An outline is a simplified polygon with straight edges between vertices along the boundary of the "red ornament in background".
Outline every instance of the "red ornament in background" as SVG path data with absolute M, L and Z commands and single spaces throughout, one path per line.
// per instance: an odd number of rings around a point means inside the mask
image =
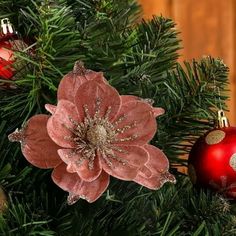
M 17 60 L 16 59 L 14 55 L 15 50 L 16 51 L 23 51 L 26 47 L 27 49 L 27 44 L 23 41 L 19 39 L 17 33 L 14 29 L 8 18 L 5 18 L 1 20 L 0 42 L 0 80 L 15 80 L 16 78 L 15 76 L 19 70 L 21 72 L 25 65 L 21 62 Z M 0 87 L 1 87 L 7 83 L 3 83 Z
M 209 131 L 203 136 L 199 138 L 193 146 L 189 156 L 189 164 L 188 171 L 192 182 L 197 185 L 203 187 L 209 188 L 224 195 L 229 198 L 236 199 L 236 127 L 230 127 L 226 118 L 223 111 L 221 109 L 218 113 L 218 127 L 214 129 Z
M 12 46 L 12 45 L 9 40 L 11 38 L 9 37 L 14 37 L 15 35 L 12 24 L 11 24 L 7 18 L 1 20 L 1 24 L 0 43 L 0 77 L 4 79 L 10 79 L 13 75 L 13 70 L 12 66 L 13 60 L 13 51 L 11 50 Z

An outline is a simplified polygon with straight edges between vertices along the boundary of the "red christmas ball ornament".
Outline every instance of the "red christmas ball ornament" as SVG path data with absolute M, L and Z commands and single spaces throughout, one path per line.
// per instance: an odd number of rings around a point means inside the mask
M 206 134 L 199 138 L 193 146 L 189 156 L 188 165 L 188 172 L 192 183 L 197 185 L 203 187 L 209 188 L 219 193 L 222 193 L 223 195 L 232 199 L 236 199 L 236 127 L 230 127 L 224 113 L 221 109 L 218 113 L 218 127 L 214 129 L 207 132 Z
M 21 62 L 15 57 L 14 53 L 18 51 L 22 51 L 28 47 L 27 45 L 24 41 L 20 40 L 17 34 L 17 33 L 14 29 L 8 18 L 5 18 L 1 20 L 0 42 L 0 79 L 3 83 L 0 83 L 0 87 L 6 86 L 8 84 L 3 82 L 3 80 L 15 80 L 17 72 L 22 70 L 25 65 Z

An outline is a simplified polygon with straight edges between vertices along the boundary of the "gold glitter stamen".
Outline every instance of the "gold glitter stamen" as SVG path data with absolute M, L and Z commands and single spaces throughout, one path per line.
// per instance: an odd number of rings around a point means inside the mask
M 115 142 L 119 142 L 132 141 L 136 139 L 137 139 L 138 135 L 136 134 L 133 135 L 129 137 L 119 139 L 115 139 Z
M 115 126 L 116 126 L 127 118 L 125 117 L 127 116 L 123 115 L 119 117 L 113 124 Z
M 138 125 L 137 124 L 135 121 L 133 124 L 124 126 L 124 127 L 116 129 L 115 131 L 119 134 L 121 134 L 125 132 L 126 130 L 134 128 Z
M 116 146 L 112 146 L 110 147 L 111 149 L 124 154 L 129 154 L 129 152 L 123 149 Z
M 106 111 L 104 118 L 105 121 L 107 121 L 111 112 L 112 109 L 111 106 L 109 106 Z
M 86 159 L 88 162 L 88 166 L 89 170 L 94 170 L 94 161 L 96 157 L 96 152 L 100 153 L 101 157 L 112 169 L 116 167 L 111 163 L 115 160 L 125 166 L 128 162 L 114 153 L 115 152 L 124 154 L 128 154 L 130 153 L 120 147 L 117 147 L 111 144 L 117 142 L 122 142 L 134 140 L 139 136 L 136 134 L 128 137 L 117 139 L 116 136 L 132 128 L 136 127 L 137 122 L 115 129 L 115 125 L 116 126 L 126 119 L 125 115 L 120 116 L 113 124 L 109 122 L 109 116 L 111 112 L 112 108 L 111 106 L 108 107 L 103 117 L 100 117 L 101 109 L 102 99 L 98 97 L 95 102 L 95 112 L 93 117 L 90 116 L 88 106 L 86 103 L 83 107 L 85 116 L 83 122 L 77 123 L 72 117 L 68 117 L 71 123 L 74 127 L 73 128 L 66 125 L 64 125 L 73 135 L 64 137 L 67 140 L 73 141 L 76 145 L 72 152 L 69 156 L 71 157 L 75 154 L 79 154 L 80 157 L 76 160 L 74 162 L 79 168 Z
M 117 161 L 123 165 L 125 165 L 129 162 L 128 161 L 123 159 L 124 158 L 118 157 L 118 156 L 114 154 L 112 150 L 108 150 L 106 151 L 105 152 L 105 153 L 107 157 L 111 157 L 113 159 Z
M 105 151 L 101 151 L 102 158 L 103 158 L 108 166 L 113 167 L 112 163 L 107 157 L 104 152 Z
M 95 120 L 99 118 L 100 108 L 101 103 L 101 99 L 99 98 L 97 98 L 95 104 L 95 115 L 94 116 Z
M 86 103 L 84 106 L 83 104 L 84 114 L 85 112 L 85 117 L 89 119 L 90 117 L 89 113 L 88 106 Z

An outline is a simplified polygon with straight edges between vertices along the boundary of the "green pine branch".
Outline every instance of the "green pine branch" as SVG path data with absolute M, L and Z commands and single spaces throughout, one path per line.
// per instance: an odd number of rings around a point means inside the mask
M 166 114 L 158 119 L 159 125 L 159 132 L 157 132 L 157 136 L 156 145 L 161 147 L 170 159 L 172 164 L 186 165 L 186 159 L 183 161 L 179 158 L 188 154 L 197 138 L 208 130 L 214 127 L 217 116 L 217 111 L 220 109 L 226 109 L 225 101 L 227 100 L 227 89 L 229 69 L 220 59 L 214 59 L 210 57 L 207 57 L 198 62 L 194 61 L 191 63 L 184 62 L 184 67 L 178 64 L 175 70 L 168 72 L 166 78 L 162 84 L 148 84 L 145 86 L 149 88 L 149 97 L 153 96 L 156 104 L 162 107 L 166 110 Z

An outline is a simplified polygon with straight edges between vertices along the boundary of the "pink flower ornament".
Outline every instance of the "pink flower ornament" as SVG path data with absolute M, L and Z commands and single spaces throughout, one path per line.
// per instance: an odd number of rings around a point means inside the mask
M 57 106 L 46 104 L 46 108 L 52 115 L 46 115 L 42 114 L 31 117 L 23 128 L 9 135 L 9 141 L 20 141 L 23 155 L 33 165 L 40 168 L 53 168 L 52 179 L 58 186 L 69 193 L 68 203 L 73 205 L 80 197 L 92 203 L 97 200 L 109 186 L 109 175 L 125 181 L 132 181 L 151 189 L 158 189 L 166 182 L 175 182 L 175 177 L 168 172 L 169 165 L 168 160 L 162 151 L 148 143 L 153 137 L 157 130 L 156 117 L 164 113 L 164 109 L 152 107 L 148 102 L 135 96 L 121 95 L 105 80 L 102 73 L 87 70 L 78 63 L 76 63 L 73 71 L 66 75 L 60 83 L 58 90 L 58 101 Z

